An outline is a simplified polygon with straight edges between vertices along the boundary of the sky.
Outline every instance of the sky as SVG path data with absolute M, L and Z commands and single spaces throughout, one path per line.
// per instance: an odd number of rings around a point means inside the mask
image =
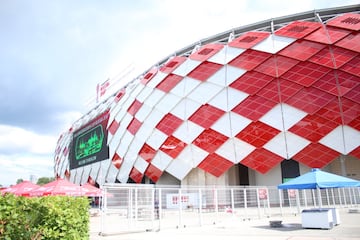
M 38 177 L 54 177 L 54 153 L 57 141 L 61 133 L 68 130 L 75 121 L 94 107 L 94 101 L 96 94 L 96 86 L 108 79 L 118 82 L 116 86 L 122 86 L 177 50 L 221 32 L 245 25 L 282 16 L 318 9 L 358 4 L 359 0 L 303 0 L 299 1 L 279 0 L 184 0 L 180 1 L 168 0 L 136 0 L 126 1 L 108 0 L 104 1 L 86 0 L 0 0 L 0 165 L 0 185 L 5 186 L 15 184 L 18 179 L 29 180 L 31 175 Z

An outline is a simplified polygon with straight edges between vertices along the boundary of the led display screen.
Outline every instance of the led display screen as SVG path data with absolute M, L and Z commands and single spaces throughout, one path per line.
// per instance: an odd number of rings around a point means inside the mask
M 69 157 L 70 159 L 70 169 L 74 169 L 80 167 L 109 158 L 109 152 L 107 144 L 107 130 L 106 130 L 109 117 L 109 112 L 107 111 L 98 116 L 94 119 L 78 130 L 74 132 L 72 141 L 71 145 L 71 149 Z

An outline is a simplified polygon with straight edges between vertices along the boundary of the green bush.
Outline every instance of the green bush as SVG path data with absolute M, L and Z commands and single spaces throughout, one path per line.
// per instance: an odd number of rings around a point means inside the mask
M 11 194 L 7 194 L 4 196 L 0 196 L 0 239 L 8 240 L 18 239 L 16 240 L 29 239 L 35 240 L 42 239 L 52 239 L 50 240 L 61 239 L 69 240 L 76 239 L 89 239 L 89 200 L 85 197 L 53 196 L 32 198 L 18 197 Z

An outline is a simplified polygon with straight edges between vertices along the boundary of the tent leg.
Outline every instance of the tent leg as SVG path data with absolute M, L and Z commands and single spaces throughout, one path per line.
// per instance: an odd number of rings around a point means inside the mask
M 320 188 L 317 188 L 318 198 L 319 208 L 322 208 L 322 203 L 321 192 Z

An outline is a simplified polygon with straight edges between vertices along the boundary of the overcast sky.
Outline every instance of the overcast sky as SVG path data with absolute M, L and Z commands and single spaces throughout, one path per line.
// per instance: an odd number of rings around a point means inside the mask
M 303 0 L 299 1 L 279 0 L 216 0 L 184 0 L 180 1 L 168 0 L 95 1 L 91 0 L 0 0 L 0 169 L 0 185 L 7 186 L 14 184 L 19 177 L 27 181 L 32 174 L 38 177 L 53 177 L 53 155 L 59 135 L 70 127 L 72 123 L 89 110 L 88 100 L 95 97 L 97 84 L 109 79 L 115 79 L 124 71 L 132 70 L 125 80 L 130 80 L 175 51 L 207 37 L 244 25 L 276 17 L 317 9 L 356 4 L 359 0 Z

